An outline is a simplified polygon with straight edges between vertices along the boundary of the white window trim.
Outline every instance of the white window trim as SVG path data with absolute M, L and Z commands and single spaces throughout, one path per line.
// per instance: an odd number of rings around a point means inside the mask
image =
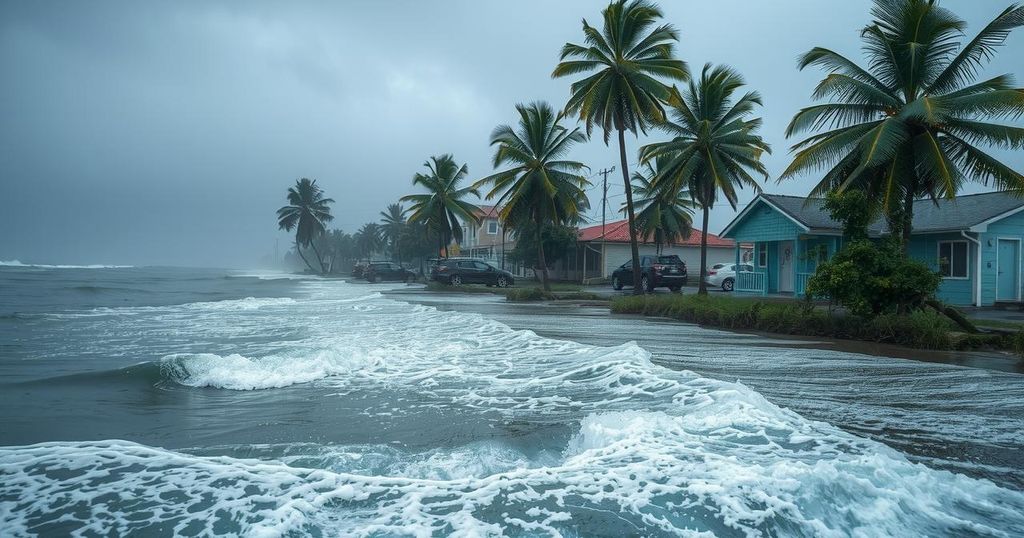
M 498 222 L 495 220 L 489 220 L 487 223 L 487 235 L 497 235 L 499 227 L 498 226 Z M 491 230 L 493 225 L 493 231 Z
M 995 283 L 995 301 L 999 300 L 998 276 L 999 260 L 999 241 L 1013 241 L 1018 243 L 1018 257 L 1017 266 L 1018 270 L 1017 281 L 1016 299 L 1018 302 L 1022 300 L 1022 278 L 1024 278 L 1024 242 L 1021 238 L 1005 237 L 996 237 L 995 260 L 995 265 L 997 273 Z
M 953 244 L 960 243 L 965 245 L 966 261 L 965 260 L 966 276 L 961 277 L 941 275 L 942 280 L 970 280 L 971 276 L 970 263 L 970 243 L 965 240 L 943 240 L 937 242 L 936 249 L 936 259 L 938 268 L 941 272 L 941 246 L 946 243 Z M 950 271 L 952 274 L 953 268 L 953 260 L 950 259 Z M 952 258 L 953 252 L 953 248 L 951 245 L 950 252 Z
M 767 269 L 769 255 L 768 254 L 767 243 L 757 243 L 755 247 L 756 267 L 760 269 Z M 763 264 L 761 257 L 763 253 L 764 259 Z

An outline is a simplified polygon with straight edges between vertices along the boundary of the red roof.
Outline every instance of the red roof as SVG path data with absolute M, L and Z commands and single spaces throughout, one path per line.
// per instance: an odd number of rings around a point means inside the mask
M 606 233 L 604 240 L 608 242 L 629 243 L 629 232 L 626 219 L 607 223 L 604 228 Z M 579 230 L 579 241 L 601 241 L 602 225 L 597 225 Z M 735 247 L 734 241 L 722 238 L 712 233 L 707 233 L 707 243 L 709 247 Z M 694 228 L 689 238 L 674 244 L 678 246 L 699 246 L 701 239 L 701 230 Z M 653 244 L 653 239 L 649 237 L 640 242 L 647 244 Z
M 475 213 L 477 217 L 498 217 L 498 212 L 496 206 L 488 205 L 477 205 L 478 209 Z

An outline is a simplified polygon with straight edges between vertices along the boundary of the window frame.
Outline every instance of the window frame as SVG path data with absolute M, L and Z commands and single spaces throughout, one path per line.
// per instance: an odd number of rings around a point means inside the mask
M 936 246 L 936 254 L 937 268 L 940 275 L 943 280 L 970 280 L 971 276 L 970 265 L 970 243 L 966 240 L 939 240 Z M 955 244 L 963 244 L 965 253 L 964 266 L 964 276 L 956 276 L 954 273 Z M 950 249 L 949 262 L 948 266 L 949 270 L 948 274 L 943 272 L 941 251 L 944 244 L 950 244 Z
M 759 243 L 756 247 L 756 267 L 760 269 L 767 269 L 768 263 L 768 252 L 767 245 L 763 243 Z
M 499 229 L 498 221 L 494 219 L 488 219 L 486 233 L 489 235 L 498 235 Z M 493 226 L 493 231 L 491 230 Z

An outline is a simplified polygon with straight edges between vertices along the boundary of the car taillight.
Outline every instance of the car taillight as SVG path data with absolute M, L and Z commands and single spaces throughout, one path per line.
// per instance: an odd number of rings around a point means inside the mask
M 708 275 L 716 275 L 718 271 L 712 270 L 708 272 Z

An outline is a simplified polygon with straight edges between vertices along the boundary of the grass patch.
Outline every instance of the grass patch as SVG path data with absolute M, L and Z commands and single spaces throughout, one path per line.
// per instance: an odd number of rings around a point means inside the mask
M 689 295 L 650 295 L 614 298 L 610 309 L 616 313 L 628 313 L 667 317 L 709 326 L 738 330 L 752 330 L 793 335 L 847 339 L 894 344 L 922 349 L 945 350 L 991 347 L 1004 348 L 1008 342 L 997 335 L 963 335 L 955 332 L 953 324 L 945 317 L 929 311 L 921 311 L 906 315 L 884 315 L 869 319 L 848 315 L 831 314 L 806 303 L 792 301 L 778 302 L 728 297 Z M 1020 336 L 1020 345 L 1024 350 L 1024 336 Z
M 534 301 L 553 300 L 556 298 L 554 293 L 545 291 L 539 288 L 514 288 L 505 291 L 507 301 L 514 302 L 527 302 Z

